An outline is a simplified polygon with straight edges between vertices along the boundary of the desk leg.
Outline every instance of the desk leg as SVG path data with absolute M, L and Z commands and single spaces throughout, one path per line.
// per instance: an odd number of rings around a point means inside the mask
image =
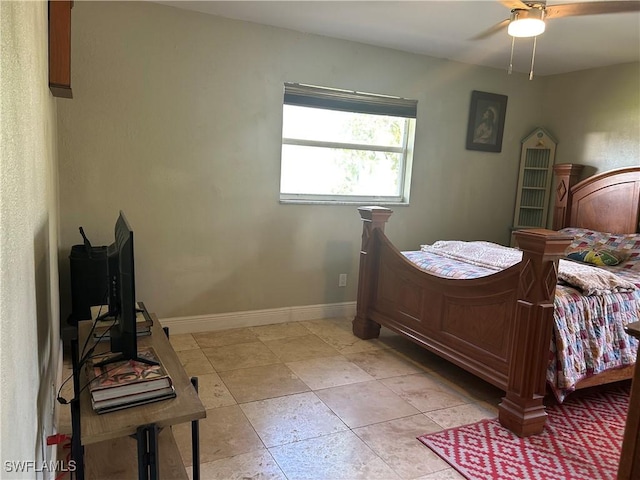
M 159 430 L 158 426 L 153 424 L 138 427 L 136 435 L 138 454 L 138 476 L 139 480 L 156 480 L 159 478 L 158 465 L 158 436 Z
M 73 375 L 74 397 L 70 402 L 72 428 L 71 451 L 71 457 L 74 461 L 76 466 L 75 475 L 76 480 L 84 480 L 84 459 L 83 455 L 84 451 L 81 440 L 80 399 L 80 380 L 79 351 L 77 334 L 76 337 L 72 339 L 70 344 L 71 348 Z
M 75 476 L 76 480 L 84 480 L 84 447 L 82 446 L 80 434 L 80 408 L 78 399 L 75 398 L 70 401 L 72 426 L 71 453 L 71 457 L 74 461 L 75 465 Z
M 199 445 L 199 421 L 195 419 L 192 423 L 192 458 L 193 480 L 200 480 L 200 468 Z M 193 377 L 190 379 L 195 389 L 196 393 L 198 393 L 198 377 Z

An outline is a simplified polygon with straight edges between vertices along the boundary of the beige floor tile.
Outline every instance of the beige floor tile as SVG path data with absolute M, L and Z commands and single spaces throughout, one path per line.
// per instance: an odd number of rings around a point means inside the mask
M 227 387 L 217 373 L 210 373 L 212 374 L 198 375 L 198 384 L 199 386 L 198 395 L 205 407 L 205 409 L 211 409 L 220 407 L 233 405 L 237 403 Z
M 286 365 L 303 381 L 313 390 L 315 390 L 373 380 L 371 376 L 355 364 L 346 359 L 344 356 L 334 356 L 332 357 L 317 358 L 293 362 L 288 362 Z
M 489 400 L 493 401 L 502 398 L 505 394 L 505 392 L 453 364 L 449 364 L 432 372 L 431 376 L 443 384 L 473 400 Z
M 185 350 L 176 352 L 188 376 L 197 376 L 210 373 L 214 373 L 214 368 L 202 351 L 198 349 L 199 350 Z
M 466 480 L 466 477 L 465 477 L 452 468 L 448 468 L 443 470 L 419 477 L 413 480 Z
M 200 455 L 201 464 L 211 462 L 219 459 L 264 449 L 264 445 L 239 407 L 236 405 L 207 410 L 207 417 L 199 421 Z M 172 427 L 175 439 L 186 467 L 192 465 L 191 440 L 191 423 L 182 423 Z
M 312 439 L 288 444 L 268 449 L 289 480 L 400 480 L 399 476 L 364 444 L 359 438 L 350 431 L 346 431 Z
M 279 358 L 267 347 L 261 342 L 254 342 L 250 343 L 244 343 L 207 348 L 201 349 L 218 372 L 266 365 L 280 363 Z
M 339 352 L 346 355 L 347 354 L 371 351 L 379 350 L 383 347 L 375 340 L 363 340 L 353 335 L 350 322 L 347 324 L 339 322 L 335 320 L 329 320 L 325 321 L 310 321 L 304 322 L 305 326 L 316 335 Z
M 371 381 L 324 389 L 315 392 L 322 401 L 342 419 L 350 428 L 354 428 L 417 414 L 420 412 L 379 381 Z
M 188 374 L 199 378 L 199 394 L 207 411 L 207 418 L 200 421 L 201 479 L 284 479 L 355 480 L 362 479 L 463 480 L 462 476 L 415 438 L 420 435 L 497 416 L 497 408 L 502 392 L 389 330 L 382 327 L 380 339 L 363 341 L 352 335 L 351 318 L 335 318 L 190 334 L 171 335 L 170 340 Z M 172 427 L 186 466 L 191 466 L 191 427 L 186 423 Z M 67 406 L 58 406 L 58 424 L 70 423 Z
M 412 479 L 419 476 L 439 471 L 448 468 L 448 464 L 432 451 L 420 442 L 417 437 L 423 434 L 442 430 L 440 426 L 426 417 L 421 414 L 354 429 L 354 433 L 360 438 L 394 470 L 401 478 Z
M 354 353 L 376 351 L 384 348 L 377 339 L 363 340 L 353 335 L 353 333 L 339 330 L 318 334 L 317 335 L 327 343 L 344 355 Z
M 200 469 L 200 475 L 203 480 L 247 480 L 251 479 L 260 480 L 287 480 L 285 476 L 271 455 L 267 450 L 260 450 L 225 458 L 208 463 L 201 464 Z
M 252 327 L 251 330 L 259 340 L 264 341 L 276 340 L 285 338 L 294 337 L 305 336 L 309 334 L 309 331 L 301 324 L 297 322 L 290 323 L 285 323 Z
M 188 374 L 199 378 L 199 394 L 207 411 L 207 418 L 200 421 L 201 479 L 340 480 L 377 479 L 460 480 L 464 478 L 415 438 L 420 435 L 497 416 L 497 405 L 502 392 L 384 327 L 379 339 L 364 341 L 352 335 L 351 318 L 335 318 L 190 334 L 171 335 L 170 340 Z M 186 423 L 172 427 L 186 466 L 191 467 L 191 427 Z M 68 420 L 61 411 L 62 423 Z
M 357 365 L 376 379 L 399 376 L 424 372 L 421 368 L 405 357 L 389 349 L 380 349 L 371 352 L 367 352 L 345 355 L 346 358 Z
M 481 405 L 475 404 L 468 404 L 437 410 L 428 411 L 423 414 L 445 429 L 471 424 L 486 419 L 492 419 L 496 417 L 493 411 L 486 409 Z
M 244 343 L 248 343 L 257 341 L 257 337 L 250 328 L 241 328 L 237 329 L 233 329 L 200 333 L 193 334 L 194 338 L 198 344 L 200 348 L 206 348 L 223 346 Z
M 434 380 L 427 374 L 414 374 L 399 377 L 395 377 L 379 380 L 384 384 L 413 406 L 422 412 L 436 410 L 470 403 L 469 399 Z
M 238 403 L 243 403 L 270 398 L 304 392 L 309 391 L 309 387 L 302 381 L 284 364 L 274 364 L 270 365 L 220 372 L 220 376 L 231 393 Z
M 422 368 L 430 371 L 440 368 L 443 364 L 450 365 L 450 363 L 406 338 L 389 330 L 382 328 L 380 337 L 378 341 L 387 348 L 393 349 L 396 353 L 405 357 L 418 365 Z
M 169 339 L 170 343 L 175 351 L 189 350 L 194 349 L 198 349 L 199 347 L 192 334 L 170 334 Z
M 340 353 L 315 335 L 306 335 L 304 336 L 292 337 L 275 340 L 265 341 L 264 344 L 276 354 L 281 361 L 286 362 L 291 362 L 313 358 L 334 356 Z
M 308 392 L 243 404 L 239 405 L 264 443 L 268 447 L 276 446 L 346 430 L 348 429 L 344 424 L 313 392 Z
M 493 417 L 499 417 L 499 405 L 503 398 L 496 398 L 498 399 L 480 400 L 473 403 L 477 404 L 480 407 L 491 413 Z
M 347 332 L 352 332 L 351 322 L 341 318 L 335 318 L 333 319 L 323 319 L 303 321 L 300 323 L 313 333 L 316 334 L 320 334 L 324 332 L 336 329 Z

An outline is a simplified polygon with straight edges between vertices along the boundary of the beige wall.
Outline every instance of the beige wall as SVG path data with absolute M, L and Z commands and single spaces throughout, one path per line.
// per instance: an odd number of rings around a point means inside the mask
M 588 166 L 584 172 L 585 176 L 614 168 L 640 165 L 640 62 L 607 67 L 555 76 L 545 77 L 544 106 L 543 118 L 550 129 L 559 140 L 557 155 L 557 163 L 580 163 Z M 640 45 L 638 45 L 639 58 L 640 60 Z
M 1 102 L 0 141 L 0 369 L 1 446 L 2 478 L 38 478 L 49 475 L 35 473 L 33 469 L 20 475 L 6 471 L 5 461 L 40 461 L 49 459 L 53 449 L 42 444 L 47 436 L 53 432 L 53 388 L 60 359 L 57 240 L 58 225 L 55 102 L 48 89 L 47 38 L 47 2 L 0 2 L 0 37 L 2 54 L 0 58 L 0 98 Z
M 124 209 L 135 227 L 140 297 L 163 316 L 201 314 L 354 300 L 360 227 L 354 207 L 294 206 L 277 203 L 281 93 L 283 81 L 296 81 L 406 96 L 419 99 L 418 136 L 411 207 L 397 208 L 387 231 L 403 249 L 438 238 L 484 238 L 506 242 L 512 214 L 520 139 L 540 124 L 559 138 L 558 162 L 584 162 L 600 170 L 638 164 L 640 135 L 639 63 L 526 81 L 525 77 L 357 44 L 205 16 L 156 5 L 76 2 L 73 12 L 73 62 L 74 100 L 53 100 L 47 87 L 46 2 L 0 2 L 1 81 L 0 162 L 0 410 L 2 430 L 0 456 L 4 460 L 46 460 L 52 451 L 41 443 L 52 430 L 52 388 L 59 359 L 57 149 L 60 153 L 61 226 L 60 233 L 61 299 L 68 304 L 68 250 L 81 240 L 76 228 L 83 224 L 96 244 L 109 242 L 118 208 Z M 470 90 L 475 89 L 509 95 L 503 154 L 468 152 L 463 148 Z M 348 289 L 337 289 L 337 273 L 350 273 Z M 56 142 L 56 107 L 59 113 L 59 146 Z
M 111 243 L 117 210 L 124 209 L 136 233 L 137 296 L 162 317 L 198 315 L 355 300 L 360 224 L 355 206 L 280 205 L 278 201 L 282 84 L 291 81 L 398 95 L 419 100 L 411 207 L 397 207 L 387 231 L 402 250 L 440 238 L 485 239 L 507 243 L 513 212 L 521 139 L 537 126 L 545 126 L 559 141 L 557 162 L 579 162 L 606 168 L 633 164 L 638 158 L 638 64 L 528 80 L 524 75 L 506 75 L 503 70 L 485 69 L 376 47 L 220 18 L 159 5 L 128 2 L 78 2 L 73 12 L 73 66 L 74 100 L 60 104 L 61 278 L 63 313 L 69 302 L 68 253 L 71 245 L 82 241 L 77 228 L 82 225 L 95 245 Z M 509 96 L 502 154 L 465 151 L 464 141 L 471 90 L 500 93 Z M 348 288 L 337 287 L 338 273 L 349 273 Z
M 507 243 L 512 219 L 521 139 L 540 123 L 540 83 L 499 70 L 480 68 L 376 47 L 220 18 L 159 5 L 128 2 L 76 2 L 73 12 L 72 60 L 74 100 L 59 104 L 61 225 L 61 288 L 68 303 L 68 254 L 70 246 L 82 241 L 77 228 L 82 225 L 95 245 L 111 243 L 118 209 L 125 211 L 135 231 L 137 296 L 162 317 L 199 315 L 355 300 L 361 226 L 355 206 L 280 205 L 278 199 L 283 82 L 299 82 L 409 97 L 419 100 L 411 207 L 397 207 L 387 231 L 402 249 L 417 248 L 420 243 L 440 238 L 483 238 Z M 508 95 L 507 121 L 502 154 L 466 151 L 464 147 L 470 96 L 472 89 Z M 337 287 L 338 273 L 348 273 L 348 288 Z

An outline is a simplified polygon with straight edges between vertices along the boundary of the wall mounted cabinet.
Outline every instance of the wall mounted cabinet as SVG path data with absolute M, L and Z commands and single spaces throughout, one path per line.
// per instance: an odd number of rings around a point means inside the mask
M 49 86 L 53 95 L 57 97 L 72 98 L 71 81 L 71 9 L 73 5 L 73 1 L 57 0 L 48 2 L 49 8 Z

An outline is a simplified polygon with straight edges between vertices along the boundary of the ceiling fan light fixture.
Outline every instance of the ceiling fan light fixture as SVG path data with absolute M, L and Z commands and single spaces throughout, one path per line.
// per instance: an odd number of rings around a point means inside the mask
M 533 37 L 542 34 L 545 30 L 544 13 L 544 9 L 532 8 L 527 10 L 523 9 L 516 9 L 511 12 L 510 22 L 508 26 L 508 34 L 514 37 Z

